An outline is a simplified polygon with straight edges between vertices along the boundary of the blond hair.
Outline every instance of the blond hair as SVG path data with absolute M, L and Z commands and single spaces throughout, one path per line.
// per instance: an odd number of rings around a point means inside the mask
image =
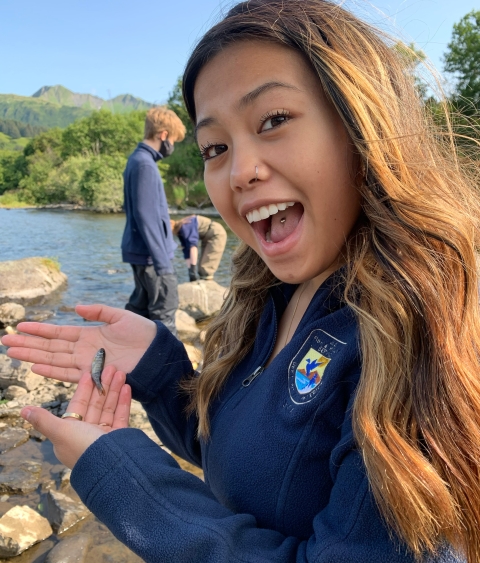
M 425 552 L 435 552 L 444 540 L 467 555 L 469 563 L 480 562 L 480 323 L 476 253 L 480 240 L 480 200 L 466 162 L 458 161 L 446 111 L 446 127 L 436 127 L 420 100 L 412 77 L 386 37 L 345 10 L 325 0 L 254 0 L 239 4 L 198 43 L 186 67 L 183 86 L 186 107 L 195 122 L 194 86 L 199 73 L 207 62 L 233 42 L 258 40 L 279 44 L 299 51 L 321 82 L 323 90 L 342 119 L 359 159 L 358 189 L 362 197 L 362 213 L 358 231 L 348 247 L 344 300 L 357 314 L 361 346 L 362 371 L 354 403 L 353 423 L 355 436 L 365 464 L 371 488 L 384 518 L 420 559 Z M 204 367 L 199 377 L 186 383 L 199 419 L 199 433 L 203 438 L 209 435 L 208 407 L 232 370 L 253 345 L 260 315 L 271 286 L 278 282 L 256 253 L 243 243 L 234 257 L 231 287 L 222 309 L 206 333 Z
M 168 133 L 168 137 L 171 142 L 180 142 L 185 138 L 186 128 L 176 113 L 164 106 L 158 106 L 150 109 L 147 113 L 145 121 L 144 136 L 145 139 L 150 140 L 154 138 L 156 134 L 166 130 Z

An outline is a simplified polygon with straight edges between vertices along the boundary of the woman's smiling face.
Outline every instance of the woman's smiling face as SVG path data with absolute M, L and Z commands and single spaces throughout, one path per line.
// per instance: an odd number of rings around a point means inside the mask
M 298 283 L 326 275 L 338 267 L 339 256 L 360 212 L 360 197 L 354 185 L 354 158 L 345 129 L 337 113 L 325 100 L 318 78 L 297 52 L 275 44 L 255 42 L 242 42 L 228 47 L 216 56 L 201 70 L 195 86 L 194 94 L 197 117 L 197 140 L 205 160 L 205 183 L 212 202 L 234 233 L 258 253 L 276 277 L 285 282 Z

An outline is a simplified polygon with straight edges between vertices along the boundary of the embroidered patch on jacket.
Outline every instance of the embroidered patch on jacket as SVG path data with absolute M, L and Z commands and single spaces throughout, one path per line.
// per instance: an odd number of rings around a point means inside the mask
M 312 331 L 298 352 L 292 360 L 288 369 L 289 389 L 290 395 L 293 401 L 298 404 L 302 404 L 311 401 L 318 392 L 325 373 L 328 369 L 328 367 L 338 354 L 345 343 L 337 339 L 324 331 L 319 329 Z

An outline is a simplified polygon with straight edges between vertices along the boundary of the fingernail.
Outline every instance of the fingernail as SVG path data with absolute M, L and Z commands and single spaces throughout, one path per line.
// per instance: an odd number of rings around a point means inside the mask
M 29 421 L 32 411 L 32 409 L 26 408 L 24 410 L 23 408 L 20 414 L 22 417 L 28 421 Z

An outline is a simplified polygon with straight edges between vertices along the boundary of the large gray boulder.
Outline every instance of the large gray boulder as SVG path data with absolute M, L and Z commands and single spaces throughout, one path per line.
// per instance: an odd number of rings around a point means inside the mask
M 33 257 L 12 261 L 8 261 L 0 262 L 0 304 L 8 302 L 14 302 L 23 304 L 40 302 L 44 301 L 47 296 L 66 285 L 67 281 L 67 276 L 61 272 L 57 263 L 51 259 L 39 257 Z
M 18 555 L 36 543 L 45 539 L 52 534 L 52 530 L 47 519 L 42 516 L 28 506 L 15 506 L 3 515 L 0 519 L 0 557 L 12 557 Z
M 226 295 L 227 289 L 216 282 L 212 280 L 200 280 L 200 281 L 184 283 L 178 286 L 179 300 L 179 308 L 187 313 L 192 317 L 197 320 L 208 318 L 218 312 L 222 305 Z
M 193 342 L 198 337 L 200 333 L 200 329 L 196 325 L 196 320 L 184 311 L 179 309 L 176 312 L 176 326 L 178 338 L 183 342 Z

